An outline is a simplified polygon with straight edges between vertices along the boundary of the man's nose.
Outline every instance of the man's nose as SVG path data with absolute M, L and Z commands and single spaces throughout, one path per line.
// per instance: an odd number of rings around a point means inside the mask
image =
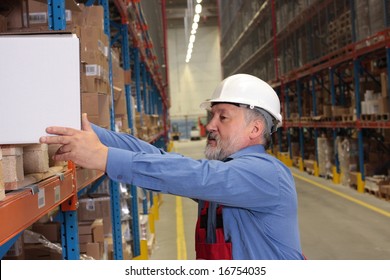
M 206 130 L 210 132 L 214 131 L 216 130 L 216 126 L 215 123 L 214 118 L 211 118 L 207 125 L 206 126 Z

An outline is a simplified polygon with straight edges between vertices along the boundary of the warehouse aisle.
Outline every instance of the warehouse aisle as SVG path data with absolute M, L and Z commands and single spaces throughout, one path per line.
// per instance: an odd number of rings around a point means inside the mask
M 179 197 L 164 194 L 162 197 L 162 204 L 160 207 L 160 219 L 155 223 L 156 237 L 156 244 L 150 259 L 159 260 L 172 260 L 177 259 L 182 260 L 186 259 L 191 260 L 195 259 L 194 242 L 195 225 L 197 218 L 197 203 L 190 199 L 189 198 Z M 203 158 L 204 156 L 203 151 L 207 141 L 203 139 L 199 141 L 174 141 L 173 152 L 179 153 L 197 159 Z
M 334 185 L 331 181 L 309 175 L 296 169 L 292 168 L 297 187 L 302 248 L 308 259 L 317 260 L 370 259 L 375 260 L 390 259 L 390 203 L 379 199 L 369 194 L 361 194 L 351 188 L 339 185 Z M 194 259 L 194 230 L 197 213 L 197 204 L 188 198 L 179 198 L 169 195 L 163 195 L 163 202 L 160 208 L 160 220 L 156 221 L 156 244 L 151 259 L 158 260 Z M 175 142 L 174 147 L 176 152 L 196 158 L 202 158 L 205 141 Z

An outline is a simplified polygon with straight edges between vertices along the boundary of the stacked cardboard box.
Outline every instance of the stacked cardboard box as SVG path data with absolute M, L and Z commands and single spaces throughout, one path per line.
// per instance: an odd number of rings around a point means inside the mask
M 110 99 L 109 72 L 108 59 L 109 41 L 107 36 L 104 32 L 104 9 L 100 6 L 92 6 L 83 8 L 83 25 L 79 26 L 79 31 L 81 54 L 82 69 L 81 78 L 82 104 L 82 111 L 88 114 L 89 120 L 95 124 L 106 128 L 110 127 Z
M 40 1 L 28 0 L 27 5 L 15 5 L 7 17 L 7 32 L 44 32 L 48 30 L 48 19 L 49 19 L 47 11 L 48 11 L 47 1 Z M 74 2 L 67 0 L 65 8 L 66 8 L 65 14 L 66 26 L 66 31 L 71 31 L 77 26 L 81 24 L 80 20 L 81 18 L 81 11 L 80 6 L 74 4 Z
M 125 87 L 125 72 L 121 66 L 120 68 L 120 53 L 118 49 L 114 48 L 111 53 L 112 63 L 113 82 L 114 102 L 114 107 L 115 115 L 117 130 L 124 132 L 129 132 L 128 130 L 129 124 L 128 126 L 127 111 L 127 105 Z
M 46 172 L 49 170 L 49 166 L 48 145 L 46 144 L 31 144 L 33 145 L 28 145 L 23 147 L 23 163 L 24 173 L 26 174 Z
M 33 224 L 31 230 L 36 233 L 40 234 L 46 238 L 49 241 L 53 243 L 60 243 L 61 241 L 61 233 L 60 235 L 61 229 L 61 224 L 57 222 L 53 222 L 43 223 L 38 222 Z
M 23 147 L 16 145 L 8 145 L 6 146 L 2 146 L 1 151 L 2 149 L 3 178 L 6 190 L 12 190 L 17 189 L 19 182 L 24 180 L 23 159 Z
M 103 194 L 91 194 L 87 196 L 80 197 L 79 202 L 78 215 L 79 221 L 93 221 L 97 219 L 103 219 L 104 236 L 106 237 L 112 234 L 111 214 L 110 205 L 110 196 Z
M 96 219 L 92 221 L 79 221 L 79 235 L 80 249 L 80 253 L 85 254 L 95 259 L 99 260 L 104 258 L 104 238 L 103 219 Z

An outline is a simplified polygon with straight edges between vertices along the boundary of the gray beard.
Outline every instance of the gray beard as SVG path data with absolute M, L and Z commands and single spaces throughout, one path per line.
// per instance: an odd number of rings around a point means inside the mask
M 225 159 L 238 150 L 234 147 L 236 147 L 236 145 L 238 137 L 234 136 L 229 139 L 224 143 L 222 143 L 219 137 L 220 136 L 215 136 L 212 138 L 215 138 L 217 144 L 216 147 L 212 147 L 207 144 L 206 145 L 205 151 L 204 153 L 206 158 L 210 160 L 221 160 L 221 161 Z

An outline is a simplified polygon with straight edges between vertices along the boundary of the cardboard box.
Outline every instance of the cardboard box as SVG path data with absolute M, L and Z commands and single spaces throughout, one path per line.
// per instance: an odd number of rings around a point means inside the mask
M 386 98 L 387 96 L 388 98 L 388 81 L 387 74 L 385 73 L 381 73 L 381 93 L 382 97 Z
M 93 242 L 92 234 L 82 234 L 84 235 L 79 235 L 79 241 L 80 243 L 84 243 Z
M 110 102 L 110 96 L 105 94 L 99 93 L 92 93 L 88 92 L 86 93 L 82 93 L 82 109 L 84 113 L 87 113 L 89 121 L 97 125 L 104 127 L 110 127 L 110 110 L 109 106 Z
M 114 102 L 115 106 L 114 108 L 115 112 L 115 116 L 119 116 L 126 115 L 127 113 L 127 106 L 125 92 L 121 91 L 119 92 L 117 92 L 117 97 Z
M 20 144 L 39 143 L 39 138 L 47 134 L 45 130 L 48 126 L 60 126 L 71 127 L 81 129 L 80 98 L 80 70 L 79 39 L 73 34 L 44 34 L 34 35 L 21 34 L 19 35 L 0 35 L 0 74 L 2 78 L 0 85 L 0 90 L 2 97 L 0 112 L 0 144 Z M 22 76 L 23 82 L 20 82 Z
M 51 222 L 47 223 L 34 223 L 32 227 L 32 231 L 41 234 L 51 242 L 56 243 L 62 242 L 61 241 L 61 227 L 60 223 L 56 222 Z
M 23 163 L 24 173 L 26 174 L 47 172 L 49 170 L 49 166 L 48 145 L 46 144 L 31 144 L 33 145 L 28 145 L 23 147 Z
M 47 10 L 48 12 L 47 0 L 40 0 L 36 1 L 30 0 L 25 3 L 17 3 L 10 12 L 7 16 L 8 24 L 8 31 L 19 32 L 28 32 L 33 31 L 37 32 L 49 30 L 48 23 L 48 17 Z M 82 12 L 79 6 L 75 4 L 73 0 L 66 0 L 65 7 L 65 12 L 66 30 L 72 30 L 76 26 L 82 24 Z
M 85 254 L 90 257 L 91 257 L 96 260 L 98 260 L 102 259 L 103 255 L 103 244 L 99 243 L 91 242 L 87 242 L 89 243 L 80 244 L 80 252 Z
M 86 7 L 83 11 L 83 16 L 84 20 L 83 25 L 96 27 L 102 29 L 100 30 L 104 30 L 104 8 L 101 6 L 88 6 L 90 7 Z
M 107 36 L 104 32 L 104 29 L 100 28 L 96 26 L 82 26 L 80 32 L 81 30 L 80 43 L 80 47 L 82 52 L 94 51 L 99 52 L 105 56 L 106 57 L 108 57 L 107 50 L 106 52 L 106 47 L 108 47 L 108 41 Z
M 92 194 L 87 197 L 80 197 L 79 202 L 78 214 L 79 220 L 89 221 L 93 221 L 97 219 L 103 219 L 104 236 L 109 236 L 112 231 L 110 201 L 110 197 L 106 195 L 100 194 Z
M 20 146 L 11 145 L 9 146 L 1 146 L 2 152 L 2 161 L 3 177 L 4 183 L 10 183 L 22 181 L 24 179 L 23 160 L 23 148 Z
M 79 235 L 84 235 L 88 234 L 92 235 L 92 241 L 95 242 L 104 242 L 104 236 L 103 219 L 96 219 L 93 221 L 80 221 L 79 224 Z

